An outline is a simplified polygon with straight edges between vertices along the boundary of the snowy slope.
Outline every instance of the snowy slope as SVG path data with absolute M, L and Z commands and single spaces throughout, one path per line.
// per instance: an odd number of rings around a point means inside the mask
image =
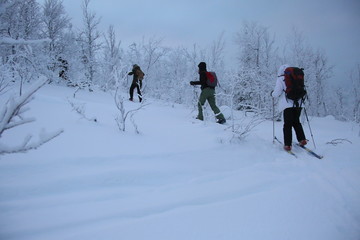
M 26 153 L 0 156 L 0 239 L 53 240 L 78 239 L 120 239 L 133 240 L 143 239 L 190 240 L 232 239 L 271 240 L 287 239 L 298 240 L 358 240 L 360 236 L 360 192 L 359 129 L 352 124 L 337 121 L 332 118 L 311 118 L 311 125 L 317 145 L 317 152 L 325 156 L 321 161 L 309 155 L 301 149 L 295 149 L 298 159 L 282 151 L 280 146 L 272 143 L 272 122 L 268 121 L 258 126 L 245 141 L 237 144 L 228 143 L 231 133 L 227 126 L 217 125 L 210 119 L 203 123 L 193 119 L 197 112 L 180 105 L 172 105 L 150 99 L 147 106 L 133 116 L 141 134 L 135 134 L 133 125 L 128 121 L 126 132 L 119 132 L 114 118 L 118 114 L 112 95 L 101 92 L 80 92 L 73 98 L 74 89 L 46 86 L 36 94 L 28 115 L 37 118 L 36 122 L 16 128 L 3 136 L 8 145 L 19 143 L 27 133 L 37 133 L 43 128 L 49 131 L 64 130 L 62 135 L 37 150 Z M 85 113 L 90 118 L 96 117 L 97 122 L 88 121 L 72 110 L 68 100 L 85 105 Z M 276 135 L 282 140 L 282 122 L 276 122 Z M 349 140 L 336 145 L 326 143 L 338 138 Z M 126 102 L 126 109 L 136 108 L 140 103 Z M 303 123 L 308 139 L 310 139 L 307 123 Z

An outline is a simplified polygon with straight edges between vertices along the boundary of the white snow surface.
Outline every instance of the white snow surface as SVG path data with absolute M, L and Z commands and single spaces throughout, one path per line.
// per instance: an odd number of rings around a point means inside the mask
M 126 132 L 120 132 L 114 119 L 118 113 L 111 93 L 79 91 L 73 99 L 74 89 L 47 85 L 38 91 L 29 106 L 28 117 L 36 117 L 36 121 L 13 129 L 3 135 L 6 145 L 17 145 L 29 133 L 36 135 L 44 129 L 51 132 L 62 129 L 64 133 L 38 149 L 22 154 L 0 155 L 0 239 L 37 240 L 116 240 L 120 239 L 129 240 L 221 240 L 246 239 L 253 240 L 360 240 L 360 142 L 358 126 L 352 123 L 340 122 L 331 117 L 321 118 L 310 117 L 310 122 L 317 147 L 316 152 L 325 156 L 320 161 L 301 149 L 294 149 L 298 159 L 281 150 L 281 145 L 272 143 L 272 121 L 266 121 L 257 126 L 246 139 L 237 143 L 230 143 L 231 133 L 229 120 L 226 125 L 217 125 L 211 115 L 205 122 L 195 121 L 196 109 L 151 99 L 147 100 L 148 105 L 133 116 L 141 134 L 136 134 L 129 118 Z M 74 112 L 68 100 L 85 105 L 85 114 L 90 118 L 96 117 L 97 122 L 87 120 Z M 275 122 L 276 136 L 282 140 L 282 122 Z M 138 108 L 140 103 L 125 101 L 125 109 Z M 303 126 L 308 139 L 311 139 L 307 122 Z M 329 144 L 333 139 L 347 139 L 336 145 Z M 314 148 L 312 141 L 308 147 Z

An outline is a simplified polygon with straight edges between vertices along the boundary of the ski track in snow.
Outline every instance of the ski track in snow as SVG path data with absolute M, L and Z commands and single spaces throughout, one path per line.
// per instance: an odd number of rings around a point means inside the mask
M 21 202 L 14 202 L 5 203 L 6 207 L 9 211 L 13 210 L 11 205 L 22 205 L 23 209 L 13 209 L 22 212 L 21 218 L 29 218 L 26 213 L 28 209 L 37 209 L 37 213 L 39 217 L 48 218 L 49 212 L 54 218 L 63 216 L 67 208 L 76 209 L 81 206 L 84 209 L 84 201 L 87 202 L 88 208 L 102 209 L 103 214 L 94 216 L 90 216 L 86 215 L 86 219 L 79 218 L 75 221 L 73 215 L 63 223 L 44 227 L 43 224 L 33 226 L 34 230 L 26 230 L 18 232 L 14 235 L 22 237 L 40 234 L 43 232 L 56 232 L 63 229 L 69 229 L 87 226 L 94 224 L 105 224 L 114 221 L 126 221 L 130 219 L 149 217 L 182 208 L 198 206 L 211 205 L 217 203 L 231 201 L 251 195 L 269 191 L 282 185 L 290 185 L 297 181 L 301 181 L 302 177 L 298 176 L 290 176 L 265 179 L 262 175 L 261 180 L 247 185 L 240 189 L 237 187 L 228 189 L 224 187 L 236 180 L 240 180 L 238 176 L 246 176 L 245 178 L 255 179 L 263 173 L 251 173 L 255 176 L 249 176 L 248 171 L 252 172 L 250 169 L 246 168 L 239 171 L 234 171 L 230 173 L 216 174 L 206 175 L 200 178 L 192 180 L 186 184 L 161 185 L 154 188 L 136 190 L 132 194 L 126 193 L 128 189 L 123 193 L 122 189 L 117 187 L 109 188 L 108 184 L 100 185 L 95 184 L 93 179 L 100 179 L 105 177 L 102 175 L 90 175 L 85 178 L 79 177 L 87 185 L 92 185 L 90 190 L 80 190 L 88 188 L 82 184 L 75 178 L 71 178 L 68 183 L 60 182 L 55 185 L 48 182 L 45 184 L 50 188 L 62 193 L 58 196 L 51 197 L 51 190 L 46 188 L 38 191 L 41 193 L 46 194 L 43 198 L 40 194 L 39 199 L 26 198 L 21 200 Z M 114 170 L 114 174 L 109 176 L 110 172 L 106 172 L 106 178 L 103 183 L 108 183 L 110 178 L 123 174 Z M 134 186 L 125 181 L 115 181 L 117 185 L 125 184 L 126 188 L 138 187 L 140 186 Z M 121 209 L 122 203 L 131 202 L 134 209 Z M 80 191 L 79 195 L 86 195 L 78 199 L 72 200 L 71 194 Z M 76 189 L 69 188 L 63 189 L 57 187 L 68 186 L 73 182 L 77 183 Z M 215 186 L 217 191 L 214 193 L 208 191 L 208 185 Z M 137 202 L 139 197 L 146 200 L 151 206 L 144 207 L 144 201 Z M 191 196 L 184 199 L 174 201 L 174 196 Z M 105 205 L 114 206 L 120 206 L 120 209 L 106 209 Z M 158 198 L 168 199 L 171 200 L 157 203 Z M 108 188 L 109 193 L 102 193 L 101 189 Z M 152 175 L 146 174 L 145 179 L 152 179 Z M 50 204 L 55 200 L 60 198 L 61 202 Z M 105 194 L 101 197 L 96 196 L 100 193 Z M 133 176 L 135 174 L 130 172 L 129 175 Z M 31 194 L 37 193 L 31 190 Z M 157 179 L 160 183 L 162 179 L 160 175 L 161 180 Z M 29 210 L 31 215 L 33 210 Z

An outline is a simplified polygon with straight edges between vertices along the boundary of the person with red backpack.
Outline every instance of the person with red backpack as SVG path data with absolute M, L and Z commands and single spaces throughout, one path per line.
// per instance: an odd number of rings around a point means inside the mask
M 280 111 L 283 111 L 284 123 L 283 127 L 284 143 L 284 148 L 287 152 L 291 150 L 292 142 L 292 128 L 294 128 L 297 139 L 300 145 L 306 146 L 307 142 L 300 119 L 302 109 L 301 105 L 303 104 L 304 97 L 306 93 L 304 89 L 303 77 L 304 75 L 302 69 L 290 67 L 287 64 L 280 66 L 276 83 L 274 90 L 271 92 L 271 96 L 275 98 L 279 98 L 278 106 Z
M 216 105 L 215 94 L 215 88 L 217 84 L 217 78 L 215 73 L 213 72 L 208 72 L 206 68 L 206 63 L 204 62 L 200 62 L 198 66 L 199 70 L 198 69 L 199 77 L 199 81 L 190 81 L 191 86 L 192 85 L 201 85 L 201 92 L 198 103 L 198 114 L 197 119 L 202 120 L 203 120 L 203 106 L 207 100 L 209 104 L 215 115 L 217 119 L 217 123 L 222 124 L 226 123 L 226 120 L 224 116 Z

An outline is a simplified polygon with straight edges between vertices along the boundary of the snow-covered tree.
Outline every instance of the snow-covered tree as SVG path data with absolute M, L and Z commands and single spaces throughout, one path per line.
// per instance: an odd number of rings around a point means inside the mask
M 33 0 L 19 1 L 14 0 L 10 2 L 10 0 L 3 3 L 3 9 L 0 14 L 1 24 L 1 29 L 0 33 L 1 35 L 0 42 L 1 64 L 7 69 L 7 73 L 11 72 L 11 77 L 7 81 L 18 83 L 20 95 L 22 91 L 22 86 L 24 82 L 29 82 L 33 79 L 45 74 L 47 77 L 51 77 L 48 71 L 47 60 L 42 53 L 43 44 L 47 43 L 47 39 L 41 39 L 40 32 L 41 27 L 40 8 L 38 4 Z
M 127 72 L 123 70 L 122 61 L 123 50 L 120 48 L 121 42 L 116 39 L 116 34 L 113 26 L 111 25 L 108 29 L 107 35 L 104 36 L 105 38 L 104 55 L 102 69 L 102 75 L 103 80 L 100 84 L 103 90 L 115 89 L 118 82 L 120 85 L 120 80 L 126 76 Z
M 62 0 L 46 0 L 43 5 L 42 10 L 42 24 L 43 22 L 42 34 L 43 38 L 48 38 L 49 42 L 44 49 L 49 62 L 48 64 L 50 69 L 51 69 L 55 72 L 57 76 L 62 78 L 62 80 L 68 81 L 69 61 L 70 57 L 68 55 L 66 51 L 68 45 L 72 45 L 67 41 L 65 41 L 66 37 L 71 25 L 70 20 L 65 11 Z M 72 53 L 72 58 L 74 58 L 74 53 Z
M 328 113 L 327 104 L 325 101 L 325 95 L 326 91 L 333 91 L 330 89 L 329 80 L 332 76 L 332 66 L 330 66 L 326 55 L 323 50 L 317 50 L 313 57 L 313 63 L 314 81 L 315 87 L 310 89 L 309 93 L 312 98 L 316 101 L 312 108 L 315 112 L 316 116 L 326 116 Z
M 43 32 L 43 38 L 49 38 L 50 40 L 48 47 L 48 52 L 55 56 L 59 56 L 57 55 L 61 54 L 62 47 L 58 45 L 61 43 L 62 36 L 64 35 L 65 31 L 70 25 L 70 20 L 65 11 L 62 0 L 45 0 L 43 7 L 43 12 L 42 21 L 44 25 Z
M 307 89 L 308 95 L 306 103 L 310 115 L 323 116 L 328 113 L 327 104 L 325 101 L 325 93 L 330 92 L 335 90 L 329 88 L 328 80 L 332 77 L 332 66 L 330 65 L 325 52 L 319 49 L 316 51 L 308 44 L 304 36 L 301 32 L 294 28 L 288 38 L 288 44 L 285 45 L 285 62 L 298 67 L 304 68 L 305 78 L 305 85 Z
M 274 84 L 271 80 L 276 76 L 277 50 L 274 46 L 274 39 L 270 34 L 268 28 L 262 26 L 254 22 L 244 22 L 241 29 L 236 36 L 236 43 L 239 49 L 238 62 L 238 77 L 241 81 L 240 85 L 243 90 L 237 92 L 235 101 L 237 109 L 257 109 L 257 111 L 264 111 L 270 114 L 271 106 L 270 92 Z
M 284 51 L 285 56 L 284 57 L 284 63 L 287 63 L 293 66 L 296 66 L 304 68 L 306 70 L 311 68 L 313 56 L 313 50 L 309 44 L 308 44 L 304 35 L 304 34 L 294 27 L 291 32 L 289 34 L 287 39 L 287 43 L 285 44 Z
M 41 17 L 40 16 L 40 7 L 38 3 L 34 0 L 3 0 L 1 4 L 2 5 L 1 20 L 1 35 L 4 36 L 10 37 L 14 39 L 24 39 L 26 40 L 31 39 L 35 39 L 39 38 L 40 32 Z
M 347 106 L 349 103 L 348 95 L 347 90 L 343 90 L 345 89 L 341 87 L 335 89 L 335 91 L 332 91 L 327 94 L 327 100 L 328 98 L 327 105 L 332 107 L 329 107 L 328 113 L 343 121 L 349 120 L 349 109 L 343 106 Z
M 193 65 L 189 62 L 186 56 L 186 49 L 179 47 L 170 50 L 165 59 L 163 63 L 161 78 L 161 82 L 158 82 L 158 87 L 152 88 L 156 95 L 161 96 L 161 98 L 169 102 L 177 103 L 182 104 L 189 104 L 194 101 L 192 101 L 193 93 L 192 88 L 189 83 L 189 81 L 194 80 L 195 77 Z M 163 90 L 166 89 L 166 91 Z
M 96 74 L 98 71 L 98 62 L 97 55 L 101 47 L 101 43 L 99 42 L 100 38 L 100 33 L 98 30 L 98 26 L 100 23 L 100 18 L 98 18 L 94 12 L 91 12 L 89 8 L 90 0 L 83 0 L 82 4 L 83 16 L 83 23 L 84 25 L 79 37 L 79 41 L 82 49 L 82 62 L 84 66 L 85 76 L 84 84 L 87 86 L 91 86 L 92 84 L 96 84 Z
M 10 89 L 13 84 L 12 80 L 11 82 L 12 77 L 12 73 L 10 69 L 9 70 L 9 65 L 5 64 L 0 64 L 0 96 L 5 93 Z
M 352 84 L 352 98 L 351 105 L 353 106 L 352 111 L 353 118 L 352 116 L 352 118 L 355 122 L 360 123 L 360 64 L 357 64 L 351 73 L 350 77 Z
M 127 53 L 127 60 L 128 68 L 130 69 L 130 65 L 137 64 L 139 65 L 145 74 L 142 88 L 143 88 L 142 94 L 150 94 L 154 91 L 160 86 L 159 84 L 162 80 L 164 76 L 162 73 L 164 68 L 163 61 L 169 51 L 169 48 L 162 46 L 162 39 L 154 37 L 147 39 L 143 38 L 141 42 L 131 44 Z
M 31 100 L 34 93 L 52 78 L 51 74 L 48 69 L 47 60 L 42 53 L 43 46 L 49 43 L 48 39 L 42 39 L 40 33 L 41 28 L 40 7 L 34 0 L 26 0 L 22 1 L 16 0 L 10 0 L 6 1 L 1 1 L 0 20 L 0 52 L 1 56 L 0 69 L 0 92 L 5 92 L 6 88 L 13 84 L 19 85 L 19 90 L 7 99 L 0 109 L 0 140 L 3 140 L 3 133 L 18 126 L 34 121 L 32 118 L 27 118 L 24 114 L 28 109 L 27 105 Z M 60 134 L 62 130 L 52 134 L 41 133 L 38 141 L 31 141 L 32 135 L 27 136 L 22 143 L 17 146 L 8 146 L 4 143 L 0 143 L 0 154 L 4 154 L 20 152 L 25 152 L 29 150 L 34 149 L 49 141 Z M 31 82 L 39 78 L 44 79 L 39 82 L 34 83 L 29 90 L 24 91 L 23 86 L 26 82 Z
M 225 32 L 221 33 L 217 39 L 215 39 L 210 47 L 210 58 L 208 64 L 209 68 L 213 71 L 217 72 L 218 75 L 222 75 L 220 74 L 224 73 L 225 67 L 224 59 L 225 57 L 225 46 L 224 33 Z

